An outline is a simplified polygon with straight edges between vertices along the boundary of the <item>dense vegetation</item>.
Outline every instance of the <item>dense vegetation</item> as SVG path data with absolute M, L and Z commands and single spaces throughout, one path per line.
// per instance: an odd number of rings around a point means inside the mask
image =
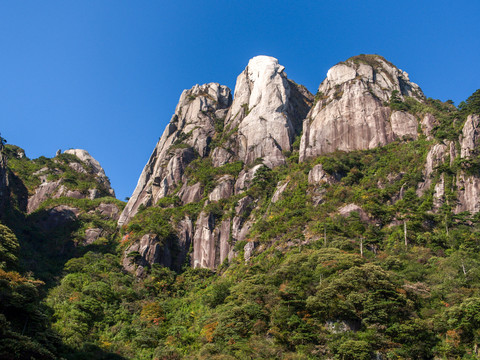
M 100 203 L 123 204 L 112 198 L 90 200 L 65 198 L 49 199 L 33 214 L 9 220 L 3 217 L 0 230 L 0 358 L 11 359 L 94 359 L 319 359 L 323 358 L 346 359 L 390 359 L 477 359 L 480 340 L 480 214 L 454 213 L 456 194 L 455 175 L 472 167 L 459 161 L 447 162 L 434 170 L 434 179 L 444 177 L 447 189 L 440 205 L 434 205 L 433 187 L 420 196 L 416 193 L 429 148 L 436 142 L 446 140 L 457 141 L 466 115 L 480 112 L 478 91 L 457 109 L 452 104 L 430 99 L 424 104 L 392 98 L 390 106 L 421 116 L 427 112 L 435 115 L 440 124 L 434 129 L 435 141 L 422 137 L 415 141 L 400 140 L 387 146 L 366 151 L 338 152 L 299 164 L 296 150 L 289 155 L 288 164 L 271 170 L 262 166 L 246 193 L 203 206 L 216 179 L 225 174 L 237 177 L 244 164 L 236 163 L 215 169 L 208 160 L 196 159 L 186 171 L 190 179 L 202 184 L 205 198 L 199 203 L 181 206 L 175 194 L 142 211 L 124 228 L 117 232 L 114 221 L 101 216 L 96 210 Z M 245 261 L 243 257 L 243 243 L 235 244 L 238 256 L 215 271 L 185 267 L 176 272 L 154 264 L 140 280 L 122 269 L 121 256 L 126 244 L 152 232 L 164 240 L 174 236 L 175 224 L 187 215 L 194 221 L 202 210 L 214 214 L 216 221 L 230 217 L 240 198 L 247 195 L 256 200 L 246 216 L 257 219 L 248 240 L 257 243 L 256 255 Z M 49 210 L 58 205 L 68 205 L 81 210 L 76 220 L 60 229 L 44 231 L 39 226 Z M 49 160 L 14 159 L 8 164 L 30 191 L 37 182 L 30 174 L 49 164 Z M 308 184 L 308 173 L 318 163 L 335 180 L 321 185 Z M 82 243 L 86 228 L 104 228 L 105 234 L 91 245 Z M 353 203 L 360 207 L 368 218 L 356 211 L 341 215 L 337 209 Z M 278 202 L 270 202 L 278 183 L 288 185 Z M 83 189 L 83 177 L 71 172 L 72 183 Z

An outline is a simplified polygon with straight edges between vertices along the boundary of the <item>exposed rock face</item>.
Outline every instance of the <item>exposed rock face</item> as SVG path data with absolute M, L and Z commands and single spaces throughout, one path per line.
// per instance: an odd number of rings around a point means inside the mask
M 351 203 L 344 206 L 338 210 L 339 214 L 345 217 L 349 216 L 352 212 L 357 212 L 361 220 L 365 222 L 370 222 L 371 220 L 367 213 L 359 206 L 355 204 Z
M 461 157 L 466 159 L 478 153 L 478 146 L 480 142 L 480 115 L 469 115 L 465 124 L 462 131 L 460 138 L 461 153 Z
M 212 201 L 219 201 L 219 200 L 228 198 L 233 194 L 234 186 L 234 180 L 233 176 L 229 175 L 226 175 L 217 180 L 217 185 L 210 194 L 209 196 L 209 200 Z
M 37 223 L 38 227 L 43 230 L 47 231 L 51 230 L 60 226 L 64 226 L 67 224 L 75 221 L 80 212 L 80 210 L 76 208 L 64 205 L 60 205 L 50 209 L 46 211 L 46 216 Z
M 215 122 L 218 117 L 224 115 L 225 111 L 231 104 L 231 94 L 229 89 L 216 83 L 197 85 L 189 90 L 185 90 L 181 96 L 174 115 L 155 148 L 138 181 L 137 186 L 127 205 L 121 215 L 118 224 L 122 225 L 128 222 L 136 213 L 141 204 L 148 206 L 154 204 L 162 197 L 182 182 L 182 178 L 186 165 L 194 159 L 195 151 L 201 156 L 206 156 L 208 152 L 208 146 L 215 132 Z
M 435 117 L 432 115 L 427 113 L 424 117 L 421 123 L 421 127 L 423 132 L 427 138 L 427 140 L 433 140 L 433 129 L 439 124 Z
M 87 245 L 91 244 L 97 240 L 102 234 L 103 230 L 100 228 L 90 228 L 85 230 L 85 244 Z
M 457 205 L 455 209 L 455 213 L 459 213 L 464 211 L 468 211 L 473 214 L 480 211 L 480 174 L 468 175 L 462 172 L 463 173 L 457 174 L 456 187 L 457 185 Z M 468 116 L 459 139 L 461 148 L 460 157 L 467 160 L 472 158 L 478 155 L 478 148 L 480 144 L 480 131 L 479 127 L 480 123 L 480 116 L 474 114 Z
M 277 185 L 276 191 L 274 193 L 271 200 L 272 203 L 275 203 L 280 200 L 281 196 L 286 189 L 287 189 L 289 182 L 289 181 L 285 182 L 286 183 L 279 182 Z
M 89 189 L 87 193 L 77 190 L 70 190 L 66 188 L 62 178 L 54 181 L 48 181 L 48 176 L 52 174 L 59 175 L 63 173 L 58 169 L 50 169 L 45 167 L 32 174 L 39 177 L 41 184 L 35 190 L 34 194 L 28 198 L 27 213 L 31 213 L 36 210 L 43 202 L 49 198 L 70 197 L 78 199 L 88 198 L 92 200 L 100 196 L 100 192 L 96 189 Z M 75 156 L 84 164 L 77 162 L 71 162 L 67 164 L 76 172 L 83 174 L 93 174 L 97 182 L 103 185 L 102 188 L 106 189 L 114 197 L 114 191 L 111 187 L 109 180 L 100 164 L 86 150 L 76 149 L 71 149 L 64 152 Z
M 337 150 L 347 151 L 368 149 L 387 144 L 399 138 L 406 137 L 417 138 L 417 121 L 412 115 L 402 111 L 393 111 L 382 103 L 390 101 L 393 91 L 398 92 L 397 98 L 401 99 L 405 96 L 410 96 L 422 102 L 425 97 L 418 86 L 410 81 L 407 74 L 378 56 L 367 55 L 355 57 L 335 66 L 328 71 L 327 77 L 319 87 L 316 104 L 310 111 L 303 125 L 303 132 L 300 148 L 300 161 Z
M 90 170 L 97 178 L 100 182 L 104 184 L 109 191 L 110 195 L 115 196 L 114 190 L 111 187 L 110 182 L 99 162 L 90 155 L 87 150 L 79 149 L 70 149 L 65 151 L 65 153 L 77 156 Z M 75 163 L 68 164 L 77 172 L 86 172 L 86 171 L 81 164 Z
M 215 219 L 213 215 L 202 212 L 199 217 L 196 224 L 196 228 L 193 241 L 194 247 L 192 258 L 192 266 L 195 268 L 207 268 L 214 269 L 226 259 L 231 248 L 229 243 L 230 233 L 230 220 L 228 219 L 223 221 L 216 227 Z
M 305 89 L 288 80 L 283 66 L 279 65 L 278 60 L 272 57 L 264 56 L 257 56 L 250 60 L 245 70 L 238 76 L 235 91 L 234 100 L 228 113 L 225 125 L 228 129 L 233 129 L 238 126 L 238 134 L 235 140 L 235 153 L 238 158 L 248 164 L 252 163 L 258 158 L 263 158 L 264 163 L 270 167 L 276 166 L 285 163 L 285 158 L 281 151 L 290 151 L 295 136 L 300 132 L 302 121 L 308 112 L 312 97 Z
M 462 174 L 457 175 L 457 180 L 456 184 L 457 188 L 457 205 L 455 209 L 455 213 L 459 213 L 464 211 L 468 211 L 473 214 L 480 211 L 480 177 L 474 176 L 468 176 L 462 173 Z
M 242 170 L 238 177 L 234 187 L 235 193 L 236 194 L 242 193 L 244 191 L 251 185 L 251 183 L 255 177 L 257 171 L 265 165 L 261 164 L 260 164 L 255 166 L 248 170 Z
M 332 176 L 323 170 L 323 168 L 321 164 L 317 164 L 309 171 L 308 178 L 308 183 L 314 185 L 312 184 L 318 185 L 324 183 L 332 183 L 336 181 L 335 177 Z
M 419 184 L 416 192 L 418 196 L 422 196 L 430 187 L 432 183 L 432 176 L 435 168 L 444 163 L 448 154 L 448 147 L 443 144 L 435 144 L 430 150 L 427 155 L 426 160 L 425 168 L 423 172 L 424 181 Z
M 60 187 L 61 180 L 50 182 L 44 182 L 35 190 L 35 194 L 28 198 L 27 213 L 31 213 L 39 207 L 41 203 L 51 197 L 56 198 L 60 197 L 62 192 L 59 193 L 58 191 Z
M 190 249 L 190 246 L 193 240 L 194 232 L 194 228 L 192 220 L 188 217 L 187 217 L 180 221 L 177 227 L 178 245 L 178 255 L 174 262 L 176 269 L 180 269 L 185 262 L 188 253 Z
M 120 212 L 120 211 L 116 205 L 108 203 L 101 203 L 96 209 L 100 215 L 113 220 L 117 220 L 119 216 Z
M 172 257 L 169 248 L 166 244 L 162 244 L 156 234 L 146 234 L 138 241 L 134 243 L 126 249 L 124 253 L 123 266 L 127 271 L 135 272 L 136 276 L 141 277 L 144 272 L 144 268 L 156 263 L 166 266 L 171 266 Z
M 179 192 L 178 195 L 180 198 L 183 204 L 187 204 L 201 200 L 203 192 L 203 191 L 202 187 L 200 183 L 196 183 L 196 184 L 189 186 L 186 183 Z

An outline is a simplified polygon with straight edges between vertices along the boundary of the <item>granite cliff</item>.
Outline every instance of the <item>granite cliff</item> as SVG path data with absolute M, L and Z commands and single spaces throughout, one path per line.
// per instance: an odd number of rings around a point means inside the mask
M 183 92 L 172 118 L 155 148 L 139 179 L 137 186 L 118 221 L 129 236 L 128 225 L 145 208 L 158 207 L 166 201 L 174 206 L 196 205 L 200 210 L 193 216 L 189 214 L 172 223 L 174 237 L 165 242 L 152 233 L 146 233 L 133 240 L 129 237 L 129 246 L 125 250 L 125 260 L 130 252 L 140 251 L 136 267 L 125 261 L 126 268 L 141 275 L 145 266 L 158 262 L 177 269 L 187 260 L 191 266 L 214 269 L 242 252 L 246 260 L 257 245 L 249 234 L 261 217 L 259 200 L 252 189 L 273 169 L 289 166 L 292 162 L 304 163 L 309 170 L 308 181 L 313 204 L 318 205 L 324 201 L 325 185 L 338 183 L 346 174 L 343 170 L 325 172 L 321 164 L 311 166 L 318 157 L 338 152 L 352 152 L 375 149 L 393 143 L 419 140 L 428 142 L 421 178 L 415 179 L 417 196 L 433 196 L 432 212 L 437 212 L 446 201 L 445 186 L 456 192 L 455 212 L 468 211 L 474 213 L 479 210 L 480 183 L 476 174 L 457 170 L 453 186 L 445 183 L 445 176 L 439 167 L 448 160 L 449 166 L 469 159 L 477 147 L 478 116 L 471 115 L 466 121 L 460 138 L 439 140 L 442 117 L 430 104 L 418 85 L 410 81 L 409 75 L 378 55 L 359 55 L 331 67 L 314 97 L 302 86 L 289 79 L 277 59 L 266 56 L 258 56 L 250 60 L 244 71 L 238 76 L 233 97 L 227 87 L 214 83 L 199 85 Z M 287 179 L 278 182 L 277 187 L 270 190 L 271 207 L 292 191 L 293 182 Z M 346 204 L 371 222 L 376 221 L 356 204 Z M 393 203 L 404 198 L 405 191 L 403 186 L 388 200 Z M 405 174 L 389 174 L 390 183 L 398 183 Z M 232 203 L 230 210 L 226 210 L 227 203 Z

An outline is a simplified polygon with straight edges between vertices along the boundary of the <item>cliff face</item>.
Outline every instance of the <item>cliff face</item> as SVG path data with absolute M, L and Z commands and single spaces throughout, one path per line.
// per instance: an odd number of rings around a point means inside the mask
M 230 149 L 234 151 L 236 157 L 247 164 L 253 163 L 256 159 L 261 158 L 266 165 L 272 167 L 284 164 L 285 160 L 284 151 L 289 151 L 296 135 L 300 132 L 303 120 L 308 112 L 313 97 L 306 89 L 297 85 L 288 79 L 284 71 L 284 67 L 279 64 L 277 59 L 265 56 L 258 56 L 250 60 L 245 70 L 238 76 L 235 91 L 234 101 L 227 115 L 226 126 L 230 130 L 238 127 L 238 132 L 233 140 Z
M 259 56 L 252 59 L 244 71 L 238 76 L 233 103 L 230 89 L 216 83 L 198 85 L 182 93 L 174 115 L 156 146 L 138 181 L 136 188 L 119 220 L 119 225 L 126 224 L 137 212 L 140 205 L 149 206 L 156 204 L 160 198 L 167 196 L 179 185 L 185 185 L 179 194 L 186 203 L 199 200 L 201 190 L 198 186 L 194 187 L 186 186 L 188 179 L 184 177 L 184 171 L 187 165 L 197 157 L 210 159 L 213 166 L 218 167 L 234 161 L 242 161 L 246 164 L 251 164 L 257 159 L 261 159 L 266 166 L 273 167 L 286 163 L 283 151 L 290 151 L 292 143 L 301 130 L 302 122 L 308 111 L 313 97 L 306 89 L 287 79 L 284 69 L 273 57 Z M 213 137 L 217 137 L 215 146 L 211 145 Z
M 320 85 L 316 98 L 316 102 L 303 124 L 303 134 L 300 147 L 300 161 L 338 150 L 346 151 L 370 149 L 386 144 L 405 136 L 416 140 L 418 123 L 414 116 L 404 111 L 393 111 L 385 104 L 395 98 L 401 101 L 406 95 L 422 102 L 425 96 L 417 85 L 409 81 L 408 74 L 400 70 L 379 56 L 371 55 L 365 55 L 352 58 L 331 68 L 327 73 L 327 77 Z
M 139 179 L 136 187 L 119 220 L 119 226 L 127 223 L 137 212 L 140 205 L 149 206 L 156 204 L 160 198 L 164 197 L 182 182 L 185 167 L 195 158 L 196 154 L 203 157 L 209 154 L 209 145 L 215 132 L 215 127 L 222 125 L 228 108 L 231 104 L 231 92 L 227 87 L 214 83 L 202 85 L 197 85 L 191 89 L 183 91 L 176 109 L 175 113 L 156 146 Z
M 259 56 L 251 59 L 243 72 L 238 76 L 233 99 L 228 88 L 215 83 L 196 86 L 182 93 L 174 114 L 152 154 L 140 177 L 136 188 L 118 222 L 126 231 L 130 230 L 129 224 L 143 208 L 179 207 L 185 214 L 175 220 L 169 215 L 174 235 L 165 239 L 151 231 L 132 239 L 129 231 L 123 239 L 129 242 L 124 251 L 124 267 L 140 276 L 148 265 L 159 263 L 179 270 L 186 260 L 191 266 L 214 269 L 242 252 L 246 261 L 253 255 L 257 244 L 251 237 L 251 230 L 266 218 L 270 207 L 280 206 L 295 191 L 296 183 L 289 175 L 272 184 L 268 174 L 284 164 L 305 163 L 307 206 L 322 206 L 329 186 L 340 186 L 345 176 L 354 182 L 356 174 L 347 174 L 344 169 L 321 165 L 313 158 L 340 150 L 346 152 L 372 149 L 398 141 L 418 140 L 423 144 L 425 164 L 420 165 L 413 192 L 419 197 L 433 195 L 432 213 L 436 213 L 447 200 L 447 193 L 457 192 L 457 203 L 453 206 L 456 212 L 480 210 L 480 181 L 478 176 L 464 171 L 457 172 L 454 187 L 442 166 L 454 167 L 457 161 L 470 161 L 477 151 L 479 116 L 469 116 L 459 139 L 438 141 L 436 131 L 446 124 L 433 115 L 420 88 L 409 80 L 408 75 L 378 55 L 360 55 L 331 67 L 315 98 L 303 87 L 288 79 L 284 68 L 273 57 Z M 408 179 L 413 175 L 398 171 L 376 181 L 382 186 L 398 187 L 387 202 L 393 204 L 405 196 Z M 337 213 L 347 218 L 353 213 L 358 213 L 361 221 L 380 226 L 379 220 L 355 203 L 346 203 L 337 208 Z M 260 199 L 258 192 L 263 185 L 269 188 L 261 190 L 270 197 Z M 194 213 L 186 211 L 188 203 L 198 210 Z M 138 258 L 131 263 L 132 253 Z M 419 155 L 411 161 L 421 161 Z M 144 218 L 139 213 L 138 224 Z M 389 226 L 398 220 L 391 218 Z

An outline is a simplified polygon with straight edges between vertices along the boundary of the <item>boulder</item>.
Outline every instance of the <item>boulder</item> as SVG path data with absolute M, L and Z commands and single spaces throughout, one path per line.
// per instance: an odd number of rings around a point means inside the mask
M 181 190 L 179 191 L 178 195 L 184 205 L 187 204 L 200 201 L 202 198 L 203 193 L 203 189 L 201 183 L 198 182 L 193 185 L 189 186 L 185 183 Z
M 229 175 L 225 175 L 223 176 L 217 180 L 217 185 L 212 191 L 209 196 L 209 200 L 212 201 L 218 201 L 222 199 L 226 199 L 230 197 L 233 193 L 234 189 L 234 180 L 233 176 Z
M 104 231 L 100 228 L 90 228 L 85 230 L 85 245 L 89 245 L 96 241 L 99 237 L 100 238 L 103 232 Z
M 351 203 L 342 207 L 338 210 L 339 214 L 345 217 L 347 217 L 353 212 L 357 212 L 361 220 L 365 222 L 371 222 L 371 220 L 368 214 L 359 206 L 355 204 Z

